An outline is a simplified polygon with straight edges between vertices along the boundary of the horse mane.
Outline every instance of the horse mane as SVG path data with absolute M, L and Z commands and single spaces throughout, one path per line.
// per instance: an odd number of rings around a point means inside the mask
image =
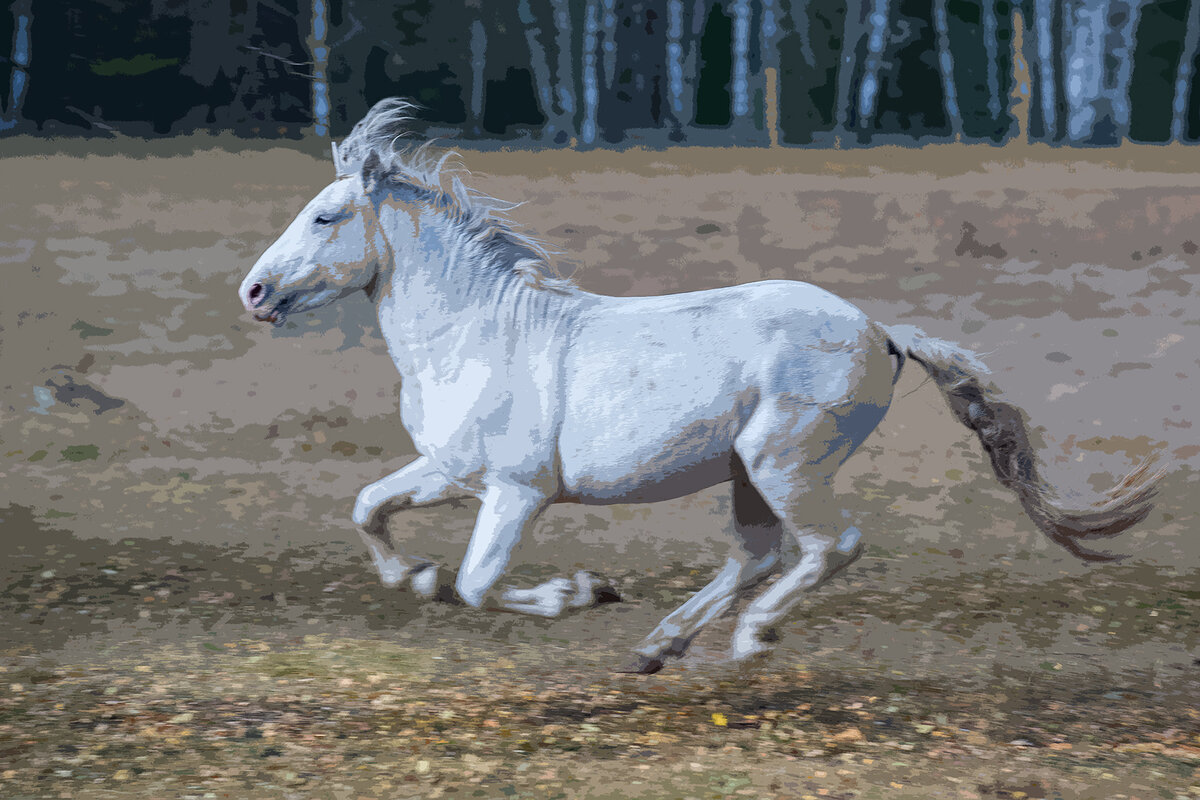
M 334 143 L 333 152 L 336 172 L 339 177 L 357 174 L 371 153 L 380 159 L 385 179 L 411 187 L 431 207 L 444 209 L 457 234 L 476 244 L 478 256 L 485 264 L 517 274 L 529 285 L 564 293 L 576 288 L 574 281 L 562 275 L 554 266 L 551 253 L 541 241 L 517 228 L 507 213 L 521 204 L 503 201 L 466 186 L 461 177 L 470 173 L 457 161 L 457 152 L 434 153 L 432 141 L 409 147 L 398 147 L 398 141 L 411 134 L 408 126 L 418 106 L 398 98 L 387 98 L 375 104 L 340 145 Z

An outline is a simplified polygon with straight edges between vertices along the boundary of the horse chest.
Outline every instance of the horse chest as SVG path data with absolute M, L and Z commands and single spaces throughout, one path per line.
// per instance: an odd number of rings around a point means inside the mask
M 482 360 L 465 359 L 451 376 L 440 375 L 429 369 L 410 374 L 403 379 L 401 397 L 401 415 L 405 426 L 419 449 L 443 451 L 449 449 L 464 451 L 472 449 L 471 442 L 479 437 L 481 430 L 477 422 L 481 414 L 489 415 L 505 402 L 491 386 L 491 371 Z
M 464 359 L 451 374 L 440 374 L 431 370 L 407 376 L 402 383 L 401 418 L 418 451 L 435 460 L 446 473 L 466 485 L 482 485 L 484 475 L 499 473 L 512 475 L 551 460 L 553 448 L 548 432 L 551 428 L 547 412 L 534 387 L 512 382 L 511 376 L 500 374 L 485 359 Z

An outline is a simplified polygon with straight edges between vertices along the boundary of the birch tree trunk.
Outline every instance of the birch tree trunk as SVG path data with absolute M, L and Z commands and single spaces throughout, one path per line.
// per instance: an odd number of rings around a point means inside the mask
M 599 95 L 599 65 L 597 57 L 599 25 L 598 0 L 587 0 L 584 12 L 584 28 L 582 57 L 583 111 L 583 119 L 581 127 L 581 141 L 586 144 L 594 143 L 597 131 L 597 115 Z
M 524 29 L 524 33 L 530 56 L 530 64 L 533 75 L 534 91 L 541 109 L 547 120 L 543 130 L 543 136 L 554 137 L 563 127 L 562 114 L 557 110 L 553 100 L 552 80 L 548 58 L 545 49 L 538 40 L 540 28 L 531 8 L 528 0 L 518 0 L 517 14 Z
M 1057 103 L 1055 55 L 1052 27 L 1053 6 L 1051 0 L 1035 0 L 1035 37 L 1037 45 L 1038 80 L 1041 112 L 1045 138 L 1049 141 L 1054 141 L 1057 137 L 1058 126 L 1057 113 Z
M 1068 13 L 1064 22 L 1067 36 L 1065 85 L 1068 110 L 1067 125 L 1068 140 L 1075 143 L 1082 143 L 1091 139 L 1097 120 L 1097 104 L 1103 94 L 1104 60 L 1105 56 L 1104 47 L 1111 4 L 1110 0 L 1077 0 L 1066 8 Z
M 998 119 L 1002 111 L 1002 103 L 999 77 L 998 22 L 995 4 L 997 0 L 983 0 L 982 11 L 982 20 L 985 50 L 987 62 L 986 71 L 986 83 L 988 94 L 988 110 L 993 119 Z
M 16 0 L 11 7 L 14 18 L 14 35 L 12 57 L 12 67 L 8 105 L 4 117 L 0 119 L 0 130 L 10 129 L 21 123 L 24 100 L 29 87 L 29 71 L 31 56 L 32 0 Z
M 1146 0 L 1126 0 L 1117 6 L 1124 6 L 1125 17 L 1121 24 L 1110 29 L 1108 52 L 1117 60 L 1117 66 L 1109 82 L 1109 96 L 1113 115 L 1112 119 L 1115 129 L 1115 136 L 1118 141 L 1128 138 L 1131 125 L 1131 103 L 1130 90 L 1136 46 L 1137 26 Z
M 616 52 L 615 34 L 616 24 L 616 16 L 614 12 L 615 0 L 603 0 L 603 13 L 601 17 L 600 38 L 603 56 L 604 89 L 611 89 L 615 82 Z
M 874 124 L 883 54 L 886 45 L 890 11 L 889 0 L 873 0 L 873 7 L 868 18 L 869 32 L 863 78 L 859 88 L 858 113 L 858 129 L 864 131 Z
M 733 58 L 731 88 L 732 110 L 735 121 L 746 117 L 750 111 L 749 60 L 750 38 L 750 20 L 751 14 L 749 0 L 734 0 L 733 5 L 734 22 L 733 29 L 732 54 Z
M 576 112 L 575 95 L 575 71 L 572 67 L 571 43 L 573 26 L 571 18 L 569 0 L 553 0 L 555 39 L 558 52 L 556 73 L 554 82 L 557 108 L 561 115 L 561 130 L 570 135 L 574 128 L 574 116 Z
M 933 0 L 933 17 L 937 40 L 938 66 L 943 88 L 944 106 L 949 119 L 952 133 L 956 139 L 961 139 L 963 127 L 954 75 L 952 54 L 950 49 L 949 28 L 946 5 L 947 0 Z
M 330 102 L 328 78 L 329 49 L 326 44 L 328 29 L 328 21 L 326 0 L 313 0 L 311 31 L 308 43 L 313 62 L 312 83 L 312 99 L 313 131 L 317 137 L 328 137 L 330 130 Z
M 476 135 L 480 134 L 483 116 L 484 88 L 486 56 L 486 33 L 481 19 L 475 18 L 471 23 L 470 30 L 469 45 L 471 64 L 471 86 L 469 118 L 472 133 Z
M 792 0 L 789 7 L 790 12 L 787 16 L 791 19 L 793 29 L 799 38 L 800 52 L 807 67 L 817 67 L 817 61 L 812 44 L 812 35 L 808 3 L 803 0 Z M 858 15 L 854 13 L 853 4 L 848 2 L 846 16 L 848 26 L 850 17 L 854 16 L 857 22 Z M 781 6 L 781 17 L 783 11 Z
M 668 0 L 667 9 L 668 15 L 666 64 L 667 70 L 667 94 L 669 114 L 673 120 L 673 131 L 677 136 L 683 127 L 690 122 L 690 118 L 685 117 L 684 112 L 683 30 L 683 0 Z
M 842 39 L 842 50 L 839 57 L 835 118 L 835 130 L 839 137 L 848 135 L 855 106 L 853 83 L 858 47 L 864 34 L 868 5 L 871 0 L 849 0 L 847 7 Z M 793 13 L 794 18 L 804 14 L 803 9 L 796 9 Z
M 1195 62 L 1200 46 L 1200 0 L 1191 0 L 1189 7 L 1183 49 L 1177 70 L 1172 108 L 1171 141 L 1183 141 L 1186 135 L 1188 103 Z

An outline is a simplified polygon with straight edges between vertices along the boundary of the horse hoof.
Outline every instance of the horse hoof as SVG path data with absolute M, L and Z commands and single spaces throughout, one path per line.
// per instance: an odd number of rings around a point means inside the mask
M 664 666 L 663 662 L 657 658 L 652 658 L 642 655 L 638 655 L 633 662 L 615 670 L 615 672 L 623 674 L 633 674 L 650 675 L 659 672 Z
M 616 589 L 608 585 L 604 585 L 593 589 L 594 604 L 598 605 L 622 602 L 622 599 Z
M 438 574 L 439 570 L 436 564 L 429 563 L 418 567 L 410 574 L 410 585 L 413 591 L 423 598 L 428 599 L 434 598 L 439 587 L 438 580 Z
M 578 588 L 574 598 L 567 604 L 573 608 L 583 608 L 610 603 L 620 602 L 621 598 L 616 589 L 607 583 L 601 583 L 598 577 L 587 571 L 581 570 L 575 574 L 574 579 Z

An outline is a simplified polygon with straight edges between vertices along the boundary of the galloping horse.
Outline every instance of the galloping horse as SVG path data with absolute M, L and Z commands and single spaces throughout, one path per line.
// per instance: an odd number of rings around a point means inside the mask
M 422 148 L 405 154 L 394 149 L 410 108 L 398 99 L 378 103 L 334 152 L 337 178 L 310 202 L 244 278 L 239 295 L 255 319 L 281 325 L 287 317 L 363 290 L 377 307 L 381 332 L 402 379 L 401 417 L 420 457 L 360 491 L 352 516 L 386 586 L 407 582 L 418 594 L 548 617 L 614 597 L 587 571 L 524 590 L 497 588 L 516 543 L 551 503 L 611 504 L 666 500 L 732 480 L 735 552 L 711 582 L 662 620 L 637 648 L 627 671 L 650 673 L 684 651 L 702 627 L 775 571 L 782 576 L 751 601 L 737 619 L 729 656 L 736 661 L 765 651 L 772 629 L 802 597 L 855 559 L 862 549 L 860 531 L 846 523 L 829 486 L 836 470 L 877 426 L 888 409 L 901 368 L 910 358 L 928 373 L 959 421 L 976 433 L 1000 482 L 1012 490 L 1035 525 L 1073 554 L 1092 561 L 1113 558 L 1082 543 L 1122 531 L 1148 515 L 1155 482 L 1143 466 L 1120 483 L 1103 504 L 1081 513 L 1063 511 L 1039 474 L 1023 411 L 1001 400 L 974 353 L 906 326 L 883 326 L 848 302 L 809 283 L 774 281 L 660 297 L 610 297 L 585 292 L 553 273 L 544 248 L 508 225 L 500 203 L 472 192 Z M 452 587 L 435 564 L 401 555 L 392 547 L 385 523 L 392 514 L 468 496 L 482 502 L 470 542 Z

